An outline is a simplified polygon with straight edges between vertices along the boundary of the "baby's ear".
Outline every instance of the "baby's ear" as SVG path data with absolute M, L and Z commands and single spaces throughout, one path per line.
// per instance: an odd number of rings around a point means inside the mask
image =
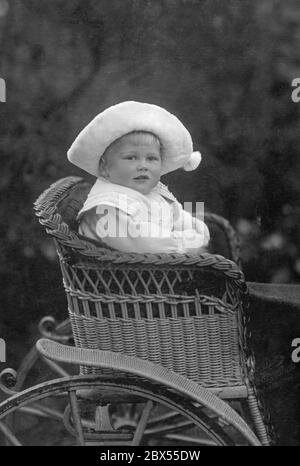
M 104 177 L 108 177 L 107 167 L 107 163 L 105 158 L 103 157 L 101 157 L 99 163 L 99 174 Z

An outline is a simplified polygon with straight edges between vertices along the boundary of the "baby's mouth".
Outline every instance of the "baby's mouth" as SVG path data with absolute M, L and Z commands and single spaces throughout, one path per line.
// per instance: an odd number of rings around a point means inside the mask
M 141 175 L 139 176 L 134 178 L 134 180 L 148 180 L 149 178 L 149 176 L 145 175 Z

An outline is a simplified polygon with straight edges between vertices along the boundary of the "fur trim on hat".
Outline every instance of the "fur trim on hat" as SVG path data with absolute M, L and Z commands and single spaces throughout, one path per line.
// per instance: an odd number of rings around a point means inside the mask
M 91 174 L 98 177 L 99 173 L 99 162 L 101 157 L 105 151 L 114 141 L 127 134 L 134 131 L 143 131 L 152 133 L 158 137 L 161 143 L 162 149 L 162 175 L 175 170 L 179 168 L 183 168 L 188 171 L 193 170 L 198 166 L 201 160 L 201 156 L 199 152 L 193 152 L 193 147 L 191 135 L 178 118 L 164 109 L 156 105 L 132 101 L 126 101 L 110 107 L 99 114 L 80 132 L 70 148 L 67 154 L 69 161 L 79 167 Z

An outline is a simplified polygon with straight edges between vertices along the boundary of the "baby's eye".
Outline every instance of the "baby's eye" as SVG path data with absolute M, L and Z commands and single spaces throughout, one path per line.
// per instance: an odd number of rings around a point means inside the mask
M 136 156 L 134 155 L 130 155 L 125 158 L 128 160 L 136 160 Z
M 159 161 L 159 158 L 156 156 L 150 156 L 147 158 L 151 161 Z

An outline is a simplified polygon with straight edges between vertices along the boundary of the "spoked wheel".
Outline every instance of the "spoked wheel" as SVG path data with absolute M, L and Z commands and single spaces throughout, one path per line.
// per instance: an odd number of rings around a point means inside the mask
M 38 351 L 34 344 L 32 347 L 24 357 L 19 365 L 13 386 L 13 392 L 20 392 L 26 388 L 58 377 L 66 377 L 70 375 L 70 366 L 67 368 L 64 366 L 48 359 L 42 357 Z M 69 318 L 58 324 L 52 316 L 45 316 L 40 320 L 38 327 L 40 335 L 64 343 L 70 343 L 72 339 Z M 6 417 L 6 430 L 12 431 L 16 431 L 16 417 L 13 412 L 12 415 Z M 0 389 L 7 394 L 11 394 L 4 390 L 0 379 Z M 0 424 L 0 433 L 5 428 Z M 5 444 L 9 444 L 7 440 Z
M 89 375 L 63 378 L 41 384 L 14 395 L 0 404 L 0 431 L 2 435 L 2 444 L 6 441 L 13 445 L 178 445 L 231 445 L 235 443 L 230 434 L 230 428 L 209 410 L 173 390 L 155 383 L 130 377 L 122 378 L 115 378 L 104 376 Z M 17 420 L 13 432 L 6 423 L 6 419 L 14 412 Z

